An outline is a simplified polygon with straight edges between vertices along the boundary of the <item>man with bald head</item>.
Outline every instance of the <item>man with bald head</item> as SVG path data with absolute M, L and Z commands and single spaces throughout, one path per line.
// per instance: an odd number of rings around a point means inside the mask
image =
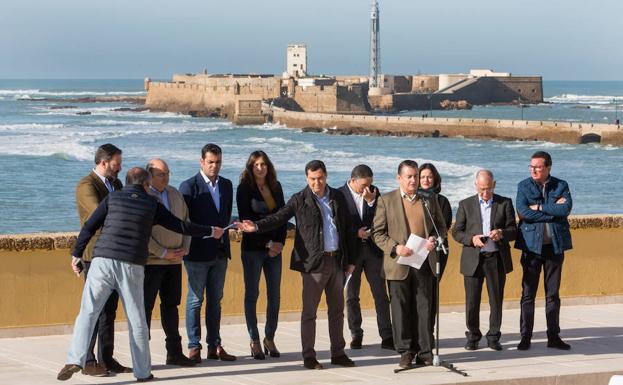
M 496 184 L 492 171 L 482 169 L 476 173 L 475 184 L 477 194 L 463 200 L 459 204 L 453 234 L 454 239 L 463 245 L 460 270 L 463 275 L 466 294 L 466 314 L 467 336 L 466 350 L 476 350 L 482 335 L 479 326 L 479 316 L 482 288 L 483 284 L 486 279 L 490 307 L 489 330 L 486 335 L 488 347 L 496 351 L 503 350 L 499 342 L 501 334 L 502 308 L 506 275 L 513 270 L 509 242 L 515 240 L 517 231 L 512 199 L 494 194 Z
M 166 365 L 194 366 L 195 362 L 189 359 L 183 354 L 181 340 L 179 332 L 179 318 L 178 307 L 181 300 L 182 286 L 182 257 L 188 253 L 191 238 L 164 228 L 160 224 L 152 227 L 152 234 L 149 243 L 149 255 L 145 269 L 144 292 L 146 318 L 148 327 L 150 327 L 153 308 L 158 294 L 160 298 L 160 312 L 162 326 L 166 336 L 165 342 L 167 352 Z M 178 190 L 169 185 L 170 170 L 166 162 L 157 158 L 149 161 L 146 167 L 151 176 L 151 181 L 148 193 L 156 198 L 174 215 L 183 220 L 188 220 L 188 209 L 183 196 Z

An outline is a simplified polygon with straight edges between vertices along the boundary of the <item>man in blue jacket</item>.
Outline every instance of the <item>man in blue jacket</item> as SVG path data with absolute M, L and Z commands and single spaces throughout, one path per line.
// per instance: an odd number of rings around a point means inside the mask
M 197 363 L 201 363 L 201 327 L 200 314 L 205 292 L 206 298 L 205 322 L 206 326 L 206 340 L 208 347 L 207 358 L 225 361 L 234 361 L 236 357 L 227 353 L 221 345 L 220 329 L 221 307 L 228 259 L 231 257 L 228 231 L 220 239 L 192 237 L 189 253 L 183 258 L 188 277 L 188 290 L 186 306 L 186 325 L 188 337 L 189 358 Z M 189 218 L 194 223 L 225 228 L 231 221 L 233 194 L 233 189 L 231 181 L 219 175 L 222 162 L 222 150 L 217 144 L 208 143 L 201 149 L 200 170 L 196 175 L 181 183 L 179 190 L 183 195 L 189 210 Z
M 565 251 L 572 248 L 571 237 L 567 218 L 572 208 L 572 199 L 567 182 L 550 175 L 552 163 L 551 157 L 547 152 L 539 151 L 532 155 L 529 168 L 531 176 L 518 184 L 516 204 L 520 220 L 518 236 L 514 247 L 522 250 L 521 263 L 523 270 L 520 325 L 521 339 L 517 350 L 526 350 L 530 348 L 534 322 L 535 298 L 542 268 L 544 272 L 548 347 L 566 350 L 570 350 L 570 345 L 561 340 L 559 323 L 560 303 L 559 290 Z

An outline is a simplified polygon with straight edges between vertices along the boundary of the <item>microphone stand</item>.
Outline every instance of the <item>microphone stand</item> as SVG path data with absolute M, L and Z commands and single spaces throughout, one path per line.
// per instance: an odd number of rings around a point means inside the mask
M 439 258 L 437 258 L 436 267 L 436 282 L 437 286 L 435 302 L 436 310 L 436 321 L 435 352 L 433 356 L 433 366 L 437 367 L 441 366 L 453 372 L 465 376 L 469 375 L 465 372 L 457 368 L 451 363 L 447 361 L 441 360 L 439 353 L 440 329 L 440 279 L 441 271 Z M 423 205 L 433 225 L 433 229 L 437 235 L 436 242 L 436 250 L 445 254 L 448 255 L 448 251 L 445 246 L 443 237 L 441 237 L 430 210 L 428 199 L 422 197 Z

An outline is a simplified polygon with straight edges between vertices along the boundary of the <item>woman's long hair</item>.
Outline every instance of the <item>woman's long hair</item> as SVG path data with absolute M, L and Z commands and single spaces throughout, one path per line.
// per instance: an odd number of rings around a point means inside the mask
M 272 192 L 276 191 L 277 187 L 277 177 L 275 169 L 273 164 L 267 154 L 264 151 L 258 150 L 252 152 L 249 157 L 246 163 L 245 167 L 240 176 L 240 184 L 244 184 L 256 187 L 256 183 L 253 171 L 254 163 L 262 157 L 267 166 L 266 182 Z
M 430 189 L 435 193 L 438 194 L 441 192 L 441 183 L 442 179 L 440 175 L 435 166 L 431 163 L 423 163 L 419 168 L 419 173 L 426 169 L 431 171 L 434 181 L 433 185 Z

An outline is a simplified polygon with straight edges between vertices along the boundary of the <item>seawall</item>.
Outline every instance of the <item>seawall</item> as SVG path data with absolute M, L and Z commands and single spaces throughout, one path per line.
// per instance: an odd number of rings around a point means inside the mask
M 22 234 L 0 236 L 0 256 L 3 268 L 0 272 L 0 337 L 28 335 L 56 334 L 69 332 L 79 308 L 84 278 L 73 275 L 70 268 L 70 251 L 75 241 L 76 233 Z M 623 294 L 623 215 L 600 215 L 596 216 L 575 216 L 570 219 L 574 248 L 566 254 L 561 290 L 565 303 L 587 303 L 621 301 Z M 232 258 L 229 263 L 222 304 L 223 322 L 243 322 L 244 285 L 240 254 L 240 244 L 236 233 L 232 232 Z M 300 274 L 289 269 L 289 257 L 291 253 L 293 240 L 289 236 L 284 249 L 281 301 L 282 319 L 297 319 L 300 310 L 301 288 Z M 441 300 L 446 309 L 462 309 L 464 302 L 463 279 L 459 272 L 459 264 L 461 247 L 451 239 L 449 261 L 442 281 Z M 514 271 L 507 276 L 505 295 L 505 307 L 516 307 L 521 295 L 521 269 L 518 250 L 513 250 Z M 373 309 L 373 302 L 365 278 L 362 287 L 361 304 L 363 309 Z M 262 279 L 258 310 L 261 314 L 265 308 L 265 287 Z M 182 303 L 180 307 L 181 318 L 185 315 L 186 277 L 184 272 Z M 117 320 L 124 320 L 124 315 L 120 305 Z M 159 306 L 155 305 L 154 317 L 159 318 Z M 321 303 L 321 309 L 326 309 L 324 299 Z M 483 294 L 483 303 L 487 303 L 486 294 Z M 539 292 L 539 298 L 543 297 L 542 287 Z
M 356 115 L 296 112 L 273 108 L 273 121 L 294 128 L 317 130 L 325 130 L 329 133 L 342 134 L 353 134 L 387 136 L 458 137 L 481 139 L 536 141 L 544 141 L 575 144 L 595 142 L 619 146 L 623 145 L 623 130 L 621 125 L 568 122 L 516 120 L 476 119 L 396 116 Z

